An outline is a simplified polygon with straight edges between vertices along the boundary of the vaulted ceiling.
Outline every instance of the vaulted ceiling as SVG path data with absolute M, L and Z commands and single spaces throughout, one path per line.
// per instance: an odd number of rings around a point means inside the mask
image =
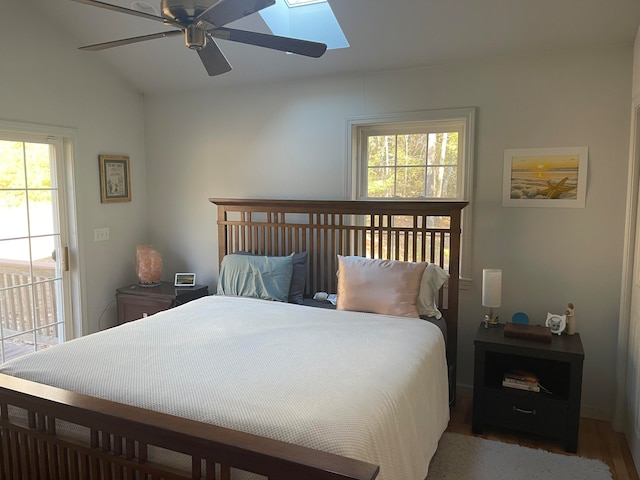
M 640 22 L 640 2 L 636 0 L 328 0 L 350 44 L 351 48 L 329 51 L 319 60 L 221 40 L 217 42 L 233 67 L 232 72 L 209 78 L 196 53 L 185 48 L 181 37 L 159 39 L 98 52 L 82 52 L 88 56 L 96 56 L 111 65 L 119 74 L 145 93 L 154 93 L 232 85 L 257 84 L 270 81 L 415 67 L 462 61 L 490 56 L 578 48 L 597 48 L 619 45 L 632 45 Z M 160 23 L 65 0 L 20 0 L 30 2 L 36 10 L 79 46 L 170 30 Z M 230 27 L 269 33 L 261 15 L 255 14 L 232 23 Z M 131 8 L 131 0 L 103 0 L 116 5 Z M 159 7 L 161 0 L 146 0 Z

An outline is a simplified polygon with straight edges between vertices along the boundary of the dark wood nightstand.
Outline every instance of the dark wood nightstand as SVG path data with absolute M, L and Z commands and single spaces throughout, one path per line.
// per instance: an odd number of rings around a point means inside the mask
M 118 324 L 136 320 L 151 315 L 160 311 L 166 310 L 204 296 L 208 295 L 208 286 L 204 285 L 196 285 L 192 287 L 175 287 L 172 282 L 161 282 L 161 285 L 153 287 L 143 287 L 137 284 L 133 284 L 121 287 L 116 289 L 116 293 L 118 316 Z
M 472 431 L 481 434 L 487 424 L 556 438 L 563 442 L 567 451 L 576 453 L 578 437 L 584 352 L 579 333 L 571 335 L 553 335 L 551 343 L 515 338 L 506 338 L 503 334 L 504 325 L 487 328 L 481 325 L 474 339 L 475 351 Z M 528 371 L 538 376 L 540 384 L 552 393 L 525 391 L 502 386 L 503 374 L 514 369 Z

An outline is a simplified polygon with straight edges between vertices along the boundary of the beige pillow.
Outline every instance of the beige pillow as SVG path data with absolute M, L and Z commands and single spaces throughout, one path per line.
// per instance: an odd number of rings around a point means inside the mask
M 338 255 L 339 268 L 338 275 L 337 309 L 368 312 L 398 316 L 419 318 L 419 312 L 416 304 L 424 271 L 427 266 L 427 262 L 406 262 L 390 260 L 368 259 L 363 257 L 351 256 L 346 257 Z

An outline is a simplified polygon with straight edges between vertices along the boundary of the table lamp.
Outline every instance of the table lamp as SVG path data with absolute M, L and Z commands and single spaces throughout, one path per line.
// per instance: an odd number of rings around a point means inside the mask
M 489 314 L 485 316 L 485 327 L 498 324 L 498 316 L 494 317 L 493 308 L 501 307 L 501 293 L 502 269 L 483 269 L 482 286 L 482 305 L 485 307 L 489 307 Z

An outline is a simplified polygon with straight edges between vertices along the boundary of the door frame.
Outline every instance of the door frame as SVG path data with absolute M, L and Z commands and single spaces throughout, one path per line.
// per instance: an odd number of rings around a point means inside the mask
M 631 395 L 640 389 L 640 385 L 629 386 L 630 377 L 629 363 L 633 354 L 631 347 L 631 309 L 634 285 L 640 281 L 640 259 L 635 255 L 640 239 L 640 221 L 638 223 L 640 186 L 640 94 L 632 99 L 627 196 L 625 222 L 620 309 L 620 314 L 618 326 L 618 334 L 616 380 L 616 395 L 612 420 L 612 424 L 615 430 L 624 432 L 635 463 L 640 466 L 640 440 L 635 425 L 640 421 L 637 417 L 640 413 L 629 411 L 634 407 Z M 640 351 L 636 353 L 640 358 Z
M 72 128 L 38 124 L 4 121 L 0 120 L 0 131 L 20 135 L 37 135 L 51 137 L 58 139 L 61 146 L 60 150 L 55 152 L 63 158 L 56 158 L 56 165 L 62 165 L 64 175 L 60 178 L 63 184 L 58 186 L 64 193 L 64 200 L 60 206 L 61 214 L 65 216 L 67 228 L 67 238 L 69 254 L 69 289 L 65 293 L 65 304 L 67 308 L 65 322 L 65 341 L 83 335 L 83 323 L 82 319 L 86 317 L 86 293 L 82 287 L 84 275 L 82 255 L 77 222 L 77 207 L 75 189 L 74 158 L 75 146 L 77 139 L 77 130 Z

